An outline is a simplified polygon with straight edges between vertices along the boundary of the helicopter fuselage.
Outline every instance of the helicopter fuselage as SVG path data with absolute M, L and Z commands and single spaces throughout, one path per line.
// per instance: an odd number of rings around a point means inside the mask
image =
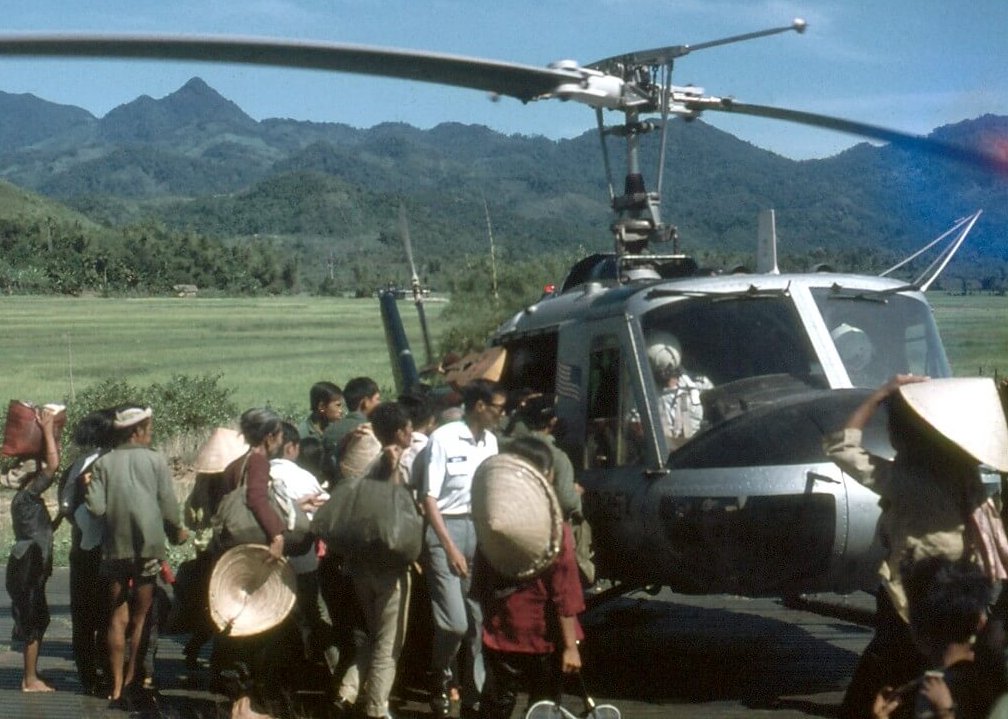
M 891 279 L 844 274 L 808 274 L 747 274 L 618 282 L 587 281 L 526 308 L 502 326 L 491 342 L 507 349 L 507 361 L 501 381 L 508 388 L 555 392 L 561 429 L 557 441 L 570 455 L 583 488 L 584 513 L 593 530 L 596 562 L 601 576 L 633 585 L 666 585 L 682 593 L 728 593 L 761 596 L 871 588 L 881 554 L 875 536 L 879 497 L 835 466 L 822 451 L 823 436 L 837 429 L 870 391 L 896 372 L 948 377 L 951 370 L 924 294 Z M 671 435 L 663 414 L 663 393 L 648 356 L 654 337 L 677 338 L 683 372 L 704 390 L 693 390 L 685 400 L 699 427 L 691 436 Z M 875 454 L 891 454 L 882 413 L 865 430 L 865 446 Z

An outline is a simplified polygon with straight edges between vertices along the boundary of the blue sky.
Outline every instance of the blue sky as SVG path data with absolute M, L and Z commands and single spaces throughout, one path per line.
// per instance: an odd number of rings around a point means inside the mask
M 2 32 L 61 31 L 255 35 L 410 48 L 539 65 L 567 57 L 585 63 L 631 50 L 697 42 L 787 24 L 797 15 L 809 21 L 808 30 L 695 53 L 677 61 L 674 82 L 702 86 L 709 93 L 741 100 L 836 115 L 925 135 L 934 127 L 990 113 L 1008 115 L 1008 3 L 1003 0 L 805 0 L 549 0 L 249 0 L 241 3 L 198 0 L 63 0 L 29 3 L 4 0 Z M 98 116 L 143 94 L 161 98 L 197 75 L 255 118 L 286 117 L 367 127 L 386 121 L 400 121 L 424 128 L 446 121 L 483 124 L 502 132 L 571 137 L 594 127 L 594 114 L 588 108 L 553 101 L 527 105 L 508 99 L 493 103 L 480 93 L 418 83 L 315 72 L 218 65 L 0 58 L 0 91 L 33 94 L 51 101 L 81 106 Z M 794 158 L 824 157 L 858 142 L 857 138 L 788 124 L 707 113 L 705 120 L 757 145 Z

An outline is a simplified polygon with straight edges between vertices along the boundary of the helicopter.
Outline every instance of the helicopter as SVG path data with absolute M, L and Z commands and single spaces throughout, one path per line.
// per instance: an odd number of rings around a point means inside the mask
M 692 45 L 674 45 L 610 57 L 587 65 L 568 60 L 544 67 L 408 50 L 267 39 L 141 35 L 0 35 L 0 55 L 194 60 L 342 71 L 453 85 L 529 102 L 557 99 L 592 108 L 602 143 L 611 205 L 613 250 L 581 259 L 557 289 L 519 311 L 490 337 L 488 353 L 472 362 L 474 372 L 491 372 L 504 388 L 553 393 L 564 431 L 558 442 L 570 455 L 583 491 L 584 516 L 593 529 L 597 574 L 615 583 L 613 592 L 664 585 L 679 593 L 785 596 L 872 588 L 881 550 L 875 539 L 879 498 L 826 459 L 820 446 L 824 434 L 837 428 L 872 389 L 897 372 L 947 377 L 952 372 L 924 292 L 959 247 L 980 213 L 954 224 L 955 240 L 938 266 L 914 282 L 837 272 L 782 273 L 777 270 L 772 215 L 763 216 L 757 271 L 710 275 L 681 250 L 676 228 L 662 221 L 661 200 L 666 143 L 661 141 L 657 188 L 648 190 L 640 165 L 640 137 L 665 130 L 674 118 L 693 120 L 705 112 L 729 112 L 795 122 L 850 133 L 987 169 L 1001 169 L 998 159 L 978 151 L 846 119 L 746 103 L 671 84 L 674 62 L 692 52 L 807 28 L 798 18 L 788 25 Z M 693 425 L 688 433 L 669 434 L 662 412 L 663 393 L 654 370 L 672 365 L 698 382 L 688 391 Z M 406 387 L 421 381 L 392 293 L 380 301 L 398 385 Z M 865 430 L 864 446 L 878 455 L 890 454 L 883 412 Z M 617 192 L 607 148 L 613 138 L 626 142 L 626 170 L 622 193 Z M 414 302 L 426 321 L 404 215 L 399 219 L 412 271 Z M 1000 492 L 1000 475 L 983 476 L 990 493 Z M 605 112 L 622 114 L 620 123 L 606 126 Z

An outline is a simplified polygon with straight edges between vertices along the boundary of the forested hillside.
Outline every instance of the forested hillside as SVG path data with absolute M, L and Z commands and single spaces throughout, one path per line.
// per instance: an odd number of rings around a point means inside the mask
M 26 95 L 0 94 L 0 178 L 53 201 L 0 186 L 1 284 L 8 291 L 164 291 L 179 282 L 227 292 L 354 291 L 408 279 L 397 230 L 398 206 L 405 205 L 422 273 L 433 285 L 447 286 L 457 257 L 488 252 L 487 212 L 499 255 L 506 262 L 547 254 L 567 256 L 609 249 L 606 184 L 595 131 L 567 140 L 502 135 L 484 127 L 446 123 L 428 131 L 390 122 L 364 131 L 340 124 L 274 119 L 258 122 L 197 78 L 161 100 L 143 96 L 101 117 Z M 678 227 L 684 246 L 708 266 L 750 261 L 760 209 L 776 208 L 783 268 L 800 269 L 822 262 L 850 270 L 875 270 L 942 233 L 955 219 L 979 209 L 986 210 L 964 250 L 945 274 L 946 282 L 969 281 L 1003 289 L 1008 267 L 1008 182 L 1003 178 L 930 157 L 864 144 L 827 160 L 796 162 L 755 147 L 701 122 L 676 122 L 670 127 L 663 214 Z M 977 147 L 1008 134 L 1008 118 L 987 116 L 936 130 L 941 139 Z M 643 167 L 651 175 L 657 155 L 657 135 L 644 138 Z M 612 162 L 620 185 L 623 157 L 616 142 Z

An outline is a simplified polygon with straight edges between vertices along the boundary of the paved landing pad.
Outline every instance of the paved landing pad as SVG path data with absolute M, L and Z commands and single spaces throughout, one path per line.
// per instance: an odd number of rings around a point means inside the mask
M 642 593 L 610 602 L 584 617 L 589 637 L 585 646 L 586 682 L 597 702 L 617 705 L 625 719 L 660 717 L 834 717 L 858 655 L 870 638 L 870 631 L 849 617 L 869 612 L 873 601 L 865 593 L 842 597 L 819 595 L 815 598 L 838 610 L 839 620 L 784 606 L 776 600 L 729 597 L 686 597 L 664 593 L 653 597 Z M 230 716 L 228 700 L 205 689 L 206 672 L 194 685 L 186 684 L 182 655 L 183 637 L 162 637 L 159 644 L 157 676 L 161 690 L 156 707 L 129 712 L 108 709 L 106 700 L 81 695 L 72 658 L 67 569 L 57 569 L 47 585 L 52 621 L 41 650 L 40 670 L 58 689 L 57 693 L 27 695 L 20 692 L 21 654 L 10 650 L 11 615 L 6 591 L 0 594 L 0 717 L 16 719 L 82 719 L 131 716 L 214 719 Z M 392 704 L 397 718 L 430 716 L 423 691 L 404 689 Z M 320 693 L 294 695 L 288 717 L 295 719 L 326 716 Z M 576 714 L 583 707 L 575 692 L 565 698 L 565 705 Z

